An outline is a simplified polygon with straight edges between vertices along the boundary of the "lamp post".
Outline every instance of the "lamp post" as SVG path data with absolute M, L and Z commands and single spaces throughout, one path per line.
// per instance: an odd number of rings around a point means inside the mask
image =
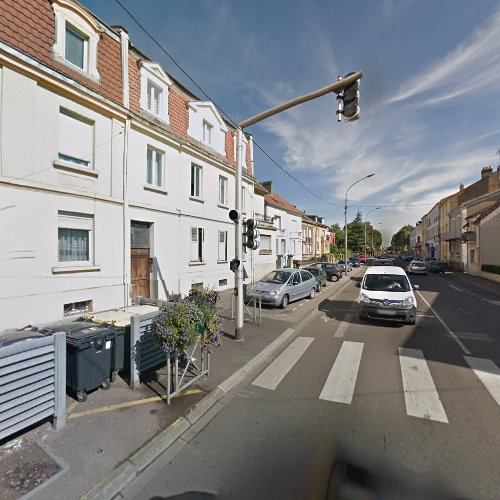
M 367 244 L 366 240 L 367 236 L 367 229 L 368 215 L 376 210 L 379 210 L 380 208 L 381 207 L 377 207 L 368 212 L 365 218 L 365 230 L 364 234 L 365 238 L 364 244 L 365 248 L 365 261 L 366 263 L 367 255 L 366 248 Z M 373 230 L 372 233 L 373 235 Z M 373 246 L 373 241 L 372 244 Z
M 347 259 L 348 261 L 347 252 L 347 238 L 348 234 L 347 223 L 347 196 L 350 189 L 355 185 L 363 180 L 374 176 L 376 174 L 372 173 L 360 179 L 355 182 L 347 189 L 345 197 L 344 213 L 345 217 L 345 228 L 344 232 L 345 242 L 345 253 L 344 257 L 345 263 L 345 269 L 346 275 L 348 272 L 348 268 Z
M 243 129 L 299 104 L 309 101 L 329 93 L 340 93 L 347 87 L 353 84 L 362 77 L 362 72 L 356 72 L 327 86 L 302 96 L 293 99 L 269 109 L 243 121 L 236 125 L 236 139 L 235 194 L 235 209 L 239 217 L 235 222 L 235 260 L 239 265 L 235 270 L 235 288 L 234 292 L 236 296 L 235 323 L 235 340 L 243 341 L 243 315 L 244 311 L 243 306 L 243 284 L 244 278 L 242 266 L 243 260 L 243 256 L 242 237 L 243 233 L 242 206 L 242 176 L 243 148 L 242 144 L 243 138 Z

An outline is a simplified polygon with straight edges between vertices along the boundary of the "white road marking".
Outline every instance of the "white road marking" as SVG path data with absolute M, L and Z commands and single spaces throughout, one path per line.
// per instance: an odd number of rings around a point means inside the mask
M 299 304 L 298 307 L 302 307 L 304 304 L 304 302 L 303 302 Z
M 343 338 L 349 326 L 352 321 L 353 315 L 352 313 L 349 313 L 345 315 L 345 319 L 341 322 L 336 331 L 334 335 L 334 337 L 339 338 Z
M 493 361 L 487 359 L 464 356 L 465 359 L 474 372 L 500 407 L 500 370 Z
M 295 307 L 291 309 L 293 310 L 291 311 L 295 311 L 297 308 L 297 307 Z
M 434 315 L 430 315 L 421 313 L 417 313 L 417 316 L 420 317 L 427 317 L 432 318 L 436 317 Z
M 350 404 L 353 396 L 364 344 L 357 342 L 344 341 L 319 397 L 320 399 L 330 401 Z
M 449 423 L 446 414 L 441 402 L 425 359 L 421 350 L 406 348 L 399 348 L 399 354 L 406 407 L 408 415 L 446 423 Z
M 298 337 L 254 380 L 252 384 L 270 390 L 274 390 L 304 353 L 314 339 L 306 337 Z
M 461 292 L 465 291 L 463 289 L 453 284 L 450 284 L 449 287 L 452 288 L 457 291 Z
M 494 300 L 484 299 L 488 302 L 495 305 L 500 306 L 500 301 Z
M 457 343 L 465 354 L 470 355 L 471 353 L 456 335 L 448 326 L 435 310 L 419 291 L 417 291 L 417 294 L 421 297 L 424 302 L 429 308 L 435 316 L 441 323 L 450 335 Z

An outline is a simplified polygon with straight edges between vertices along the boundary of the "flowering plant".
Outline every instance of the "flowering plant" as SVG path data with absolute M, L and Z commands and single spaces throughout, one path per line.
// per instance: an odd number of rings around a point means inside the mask
M 223 331 L 221 321 L 217 313 L 215 304 L 218 299 L 218 293 L 212 290 L 199 291 L 191 291 L 187 298 L 169 304 L 161 310 L 159 315 L 153 319 L 153 330 L 159 346 L 167 352 L 182 352 L 195 343 L 201 335 L 201 347 L 209 353 L 220 344 L 220 336 Z

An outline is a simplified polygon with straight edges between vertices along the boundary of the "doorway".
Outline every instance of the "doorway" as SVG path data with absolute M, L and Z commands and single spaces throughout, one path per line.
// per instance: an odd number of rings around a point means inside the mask
M 151 223 L 135 221 L 131 221 L 131 295 L 132 299 L 138 296 L 150 298 L 151 292 L 151 272 L 150 241 Z

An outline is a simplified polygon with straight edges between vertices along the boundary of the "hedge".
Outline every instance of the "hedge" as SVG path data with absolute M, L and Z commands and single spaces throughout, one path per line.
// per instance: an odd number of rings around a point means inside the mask
M 495 274 L 499 274 L 500 276 L 500 266 L 498 265 L 489 264 L 485 264 L 481 266 L 482 271 Z

